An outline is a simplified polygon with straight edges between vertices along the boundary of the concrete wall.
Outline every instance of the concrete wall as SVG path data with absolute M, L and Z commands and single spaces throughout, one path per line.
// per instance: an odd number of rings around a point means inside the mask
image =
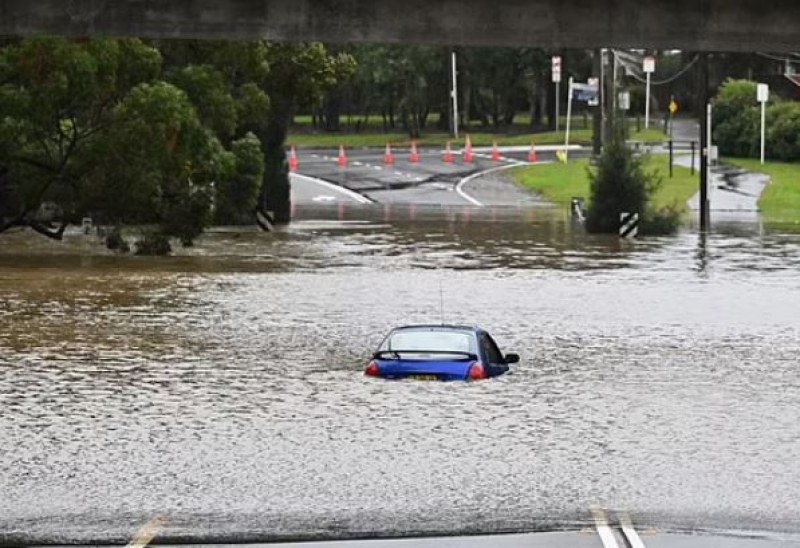
M 42 32 L 78 36 L 101 34 L 180 38 L 263 38 L 294 41 L 311 40 L 334 42 L 393 42 L 474 45 L 524 45 L 546 47 L 637 47 L 716 51 L 800 51 L 800 0 L 0 0 L 0 35 L 22 35 Z

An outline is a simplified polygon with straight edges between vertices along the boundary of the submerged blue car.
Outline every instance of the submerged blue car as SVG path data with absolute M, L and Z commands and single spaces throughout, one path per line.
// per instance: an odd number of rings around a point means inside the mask
M 390 379 L 443 380 L 479 380 L 501 375 L 509 370 L 509 365 L 519 361 L 519 355 L 511 353 L 503 355 L 490 335 L 483 328 L 449 325 L 413 325 L 396 328 L 389 333 L 374 354 L 365 371 L 365 375 Z

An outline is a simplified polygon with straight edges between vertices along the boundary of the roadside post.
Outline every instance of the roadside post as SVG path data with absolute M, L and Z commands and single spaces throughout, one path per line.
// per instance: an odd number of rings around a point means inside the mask
M 765 162 L 765 134 L 766 112 L 766 104 L 769 99 L 769 88 L 768 84 L 758 84 L 757 89 L 757 100 L 761 105 L 761 131 L 760 154 L 760 159 L 762 166 Z
M 669 127 L 667 132 L 672 140 L 673 119 L 674 115 L 679 111 L 679 104 L 675 101 L 674 96 L 671 96 L 670 101 L 668 108 L 669 113 L 668 122 Z
M 645 129 L 649 129 L 650 115 L 650 105 L 651 83 L 651 76 L 655 69 L 655 57 L 651 56 L 645 56 L 643 63 L 643 69 L 646 74 L 646 90 L 645 113 Z
M 674 167 L 674 142 L 671 138 L 669 141 L 669 168 L 670 178 L 673 178 Z M 692 161 L 693 163 L 693 158 Z
M 622 239 L 634 239 L 638 236 L 639 222 L 639 214 L 635 212 L 620 212 L 619 237 Z
M 559 56 L 553 56 L 551 69 L 552 75 L 552 81 L 555 85 L 555 131 L 559 131 L 560 119 L 560 84 L 562 76 L 562 58 Z

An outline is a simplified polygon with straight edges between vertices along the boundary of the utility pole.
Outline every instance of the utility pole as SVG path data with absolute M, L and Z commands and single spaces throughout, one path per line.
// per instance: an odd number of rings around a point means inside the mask
M 702 109 L 700 119 L 701 146 L 700 165 L 700 202 L 699 206 L 700 218 L 700 231 L 705 234 L 709 229 L 709 220 L 708 185 L 710 158 L 711 151 L 710 146 L 709 132 L 710 126 L 708 118 L 708 113 L 710 108 L 709 99 L 709 64 L 708 53 L 701 53 L 700 70 L 701 74 L 700 79 L 700 86 L 701 88 L 699 96 L 701 100 Z
M 457 77 L 457 59 L 455 50 L 453 50 L 451 54 L 452 90 L 451 88 L 452 110 L 452 126 L 454 139 L 459 137 L 459 121 L 458 100 Z
M 602 104 L 602 82 L 599 91 L 598 103 L 593 112 L 593 154 L 598 157 L 602 151 L 603 141 L 603 127 Z M 593 75 L 601 81 L 602 65 L 602 49 L 595 49 L 593 57 Z

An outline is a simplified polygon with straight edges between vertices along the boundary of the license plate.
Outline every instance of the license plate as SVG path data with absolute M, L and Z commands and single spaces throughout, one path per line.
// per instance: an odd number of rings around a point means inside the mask
M 437 381 L 438 377 L 434 375 L 411 375 L 408 377 L 414 380 L 429 381 Z

